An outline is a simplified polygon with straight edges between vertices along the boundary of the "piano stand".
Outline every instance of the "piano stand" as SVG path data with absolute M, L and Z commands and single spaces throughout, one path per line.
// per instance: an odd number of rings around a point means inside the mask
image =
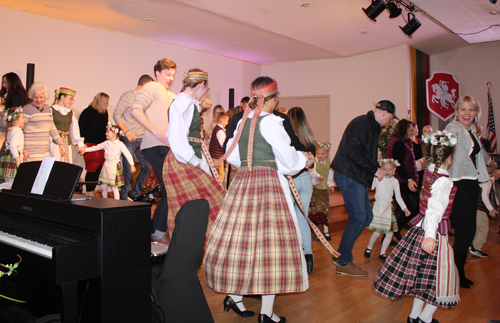
M 62 317 L 62 321 L 68 323 L 78 322 L 78 284 L 75 280 L 74 282 L 68 282 L 60 284 L 60 288 L 62 295 L 62 306 L 63 310 Z

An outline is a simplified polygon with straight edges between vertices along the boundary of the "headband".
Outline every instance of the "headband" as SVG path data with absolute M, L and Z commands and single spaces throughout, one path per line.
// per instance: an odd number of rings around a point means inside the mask
M 326 142 L 324 143 L 320 143 L 319 146 L 320 148 L 329 150 L 331 147 L 331 143 Z
M 185 72 L 183 75 L 183 76 L 186 80 L 195 81 L 208 81 L 208 73 L 203 71 L 193 71 L 191 72 Z
M 392 159 L 382 159 L 378 162 L 379 164 L 379 166 L 383 166 L 386 163 L 391 163 L 395 165 L 397 167 L 401 166 L 400 165 L 400 164 L 397 160 L 390 158 Z
M 21 106 L 19 107 L 17 107 L 10 115 L 7 110 L 3 115 L 3 120 L 9 122 L 13 121 L 17 119 L 20 113 L 23 113 L 23 110 Z
M 53 105 L 56 104 L 58 99 L 59 99 L 60 95 L 60 94 L 64 94 L 69 95 L 74 97 L 76 93 L 77 92 L 68 88 L 61 87 L 60 89 L 56 90 L 55 91 L 55 99 Z
M 106 127 L 107 130 L 110 130 L 121 136 L 124 136 L 124 134 L 122 130 L 120 130 L 118 126 L 110 124 L 112 123 L 110 122 L 109 121 Z
M 426 144 L 430 143 L 430 144 L 435 146 L 439 144 L 443 146 L 453 147 L 457 144 L 458 138 L 457 140 L 458 134 L 459 133 L 451 133 L 445 130 L 443 131 L 438 131 L 432 134 L 427 134 L 424 136 L 422 136 L 423 142 Z

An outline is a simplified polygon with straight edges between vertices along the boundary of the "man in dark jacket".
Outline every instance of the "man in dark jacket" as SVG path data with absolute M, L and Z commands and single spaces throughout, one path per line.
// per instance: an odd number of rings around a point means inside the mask
M 377 163 L 378 139 L 382 126 L 386 125 L 395 115 L 395 105 L 390 101 L 384 100 L 377 103 L 376 107 L 365 115 L 357 117 L 351 121 L 345 130 L 335 156 L 330 166 L 335 171 L 334 179 L 343 196 L 346 209 L 349 216 L 338 250 L 341 254 L 338 260 L 332 261 L 337 264 L 336 273 L 356 276 L 368 276 L 366 272 L 353 264 L 352 249 L 357 239 L 366 227 L 371 223 L 373 216 L 368 194 L 368 188 L 371 188 L 374 177 L 382 178 L 383 174 Z

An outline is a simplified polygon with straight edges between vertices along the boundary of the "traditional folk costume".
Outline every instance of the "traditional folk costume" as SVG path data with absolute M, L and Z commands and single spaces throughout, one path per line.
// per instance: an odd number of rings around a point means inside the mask
M 449 244 L 447 235 L 450 228 L 450 214 L 456 190 L 446 170 L 439 169 L 430 193 L 427 187 L 423 187 L 424 197 L 420 203 L 420 212 L 411 222 L 413 226 L 398 244 L 378 271 L 374 279 L 373 288 L 379 294 L 387 298 L 395 300 L 407 295 L 413 296 L 429 304 L 442 308 L 452 309 L 459 300 L 459 279 L 457 270 L 454 262 L 453 251 Z M 430 256 L 421 247 L 425 237 L 430 237 L 436 240 L 436 249 Z M 434 170 L 435 164 L 430 164 L 425 174 L 425 182 L 429 183 Z
M 407 208 L 401 196 L 399 183 L 397 179 L 393 177 L 389 178 L 385 177 L 380 181 L 375 177 L 373 182 L 372 189 L 375 189 L 375 200 L 373 204 L 373 220 L 367 228 L 372 231 L 383 234 L 398 232 L 398 227 L 396 217 L 392 205 L 393 196 L 395 195 L 397 202 L 403 211 Z
M 125 156 L 130 165 L 133 165 L 133 158 L 129 151 L 126 147 L 124 143 L 117 139 L 116 141 L 107 140 L 97 145 L 86 148 L 86 152 L 91 152 L 100 150 L 104 150 L 105 161 L 99 176 L 99 181 L 101 181 L 103 185 L 111 187 L 119 187 L 124 185 L 124 180 L 121 162 L 121 153 Z
M 18 127 L 11 127 L 8 132 L 7 139 L 5 146 L 5 150 L 0 159 L 0 178 L 15 178 L 17 171 L 17 165 L 16 160 L 19 156 L 23 157 L 24 143 L 24 135 L 22 129 Z
M 163 179 L 167 193 L 168 211 L 167 226 L 171 235 L 175 227 L 175 218 L 178 212 L 185 202 L 197 199 L 207 199 L 210 206 L 207 230 L 208 234 L 223 202 L 225 193 L 220 183 L 214 177 L 219 175 L 211 173 L 210 163 L 213 164 L 207 149 L 204 145 L 200 134 L 201 126 L 201 108 L 198 100 L 182 92 L 173 99 L 169 109 L 169 126 L 167 132 L 167 137 L 170 143 L 170 150 L 167 155 L 163 167 Z M 190 72 L 183 75 L 190 80 L 208 80 L 208 75 L 204 72 Z
M 305 291 L 309 287 L 305 260 L 302 248 L 302 239 L 295 211 L 293 198 L 285 175 L 294 175 L 304 168 L 306 160 L 302 153 L 290 146 L 290 138 L 282 126 L 282 119 L 266 112 L 261 112 L 256 121 L 252 120 L 259 111 L 248 109 L 238 125 L 238 134 L 227 143 L 230 147 L 235 139 L 238 143 L 228 157 L 230 163 L 240 168 L 228 191 L 220 212 L 214 223 L 207 242 L 203 268 L 206 283 L 217 292 L 242 295 L 264 295 Z M 248 117 L 254 124 L 255 134 L 252 133 L 251 122 L 245 122 Z M 271 94 L 277 91 L 276 83 L 272 83 L 274 90 Z M 261 93 L 260 100 L 265 97 Z
M 56 161 L 61 161 L 71 163 L 73 163 L 72 145 L 76 145 L 79 147 L 85 147 L 84 138 L 81 137 L 78 122 L 72 109 L 65 107 L 59 106 L 55 103 L 62 93 L 73 96 L 77 93 L 75 91 L 65 88 L 56 89 L 55 101 L 51 108 L 53 120 L 59 134 L 63 141 L 63 145 L 67 154 L 61 157 L 59 149 L 59 146 L 52 141 L 49 148 L 51 156 L 56 158 Z
M 224 155 L 223 149 L 223 145 L 226 138 L 226 130 L 222 125 L 218 124 L 212 129 L 212 131 L 210 139 L 209 152 L 215 163 L 219 159 Z M 225 175 L 227 172 L 227 167 L 226 163 L 222 163 L 217 169 L 218 174 L 221 179 L 221 182 L 225 183 Z
M 323 225 L 327 226 L 330 218 L 329 189 L 330 187 L 335 185 L 333 179 L 333 172 L 330 168 L 330 161 L 327 159 L 320 161 L 316 159 L 314 169 L 309 172 L 312 178 L 313 185 L 313 191 L 311 199 L 309 217 L 316 225 Z M 325 180 L 319 181 L 318 179 L 319 176 L 323 176 Z
M 63 145 L 63 141 L 59 135 L 53 121 L 50 107 L 46 104 L 40 109 L 30 103 L 23 107 L 25 122 L 24 132 L 25 138 L 25 149 L 29 151 L 30 156 L 28 157 L 28 161 L 39 161 L 46 157 L 50 157 L 49 148 L 50 141 L 54 141 L 58 146 Z

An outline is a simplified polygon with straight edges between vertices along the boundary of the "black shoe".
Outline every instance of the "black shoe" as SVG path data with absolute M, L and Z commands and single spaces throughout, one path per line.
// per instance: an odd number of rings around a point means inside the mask
M 238 302 L 235 303 L 233 299 L 229 296 L 227 296 L 224 301 L 223 303 L 224 305 L 224 311 L 229 312 L 229 309 L 233 309 L 233 311 L 237 314 L 242 317 L 251 317 L 255 315 L 256 314 L 252 311 L 242 311 L 238 308 L 237 304 Z
M 364 253 L 364 257 L 366 258 L 370 258 L 371 254 L 371 249 L 366 248 Z
M 379 258 L 384 261 L 388 258 L 387 257 L 385 254 L 381 254 L 380 256 L 379 254 Z
M 258 318 L 258 323 L 284 323 L 286 322 L 286 318 L 284 317 L 280 317 L 280 321 L 276 322 L 270 318 L 266 315 L 264 314 L 260 314 Z
M 325 238 L 327 241 L 331 241 L 332 240 L 330 235 L 327 231 L 326 233 L 324 233 Z
M 414 321 L 417 323 L 427 323 L 425 322 L 419 318 L 418 318 Z M 429 323 L 439 323 L 439 321 L 434 318 L 433 318 L 431 322 Z
M 470 288 L 470 284 L 465 281 L 460 280 L 460 285 L 459 283 L 460 288 L 468 288 L 466 289 Z
M 314 256 L 311 254 L 306 254 L 305 256 L 307 267 L 307 271 L 308 273 L 312 273 L 313 269 L 314 260 Z
M 418 323 L 418 318 L 413 319 L 413 318 L 408 317 L 407 319 L 407 323 Z

